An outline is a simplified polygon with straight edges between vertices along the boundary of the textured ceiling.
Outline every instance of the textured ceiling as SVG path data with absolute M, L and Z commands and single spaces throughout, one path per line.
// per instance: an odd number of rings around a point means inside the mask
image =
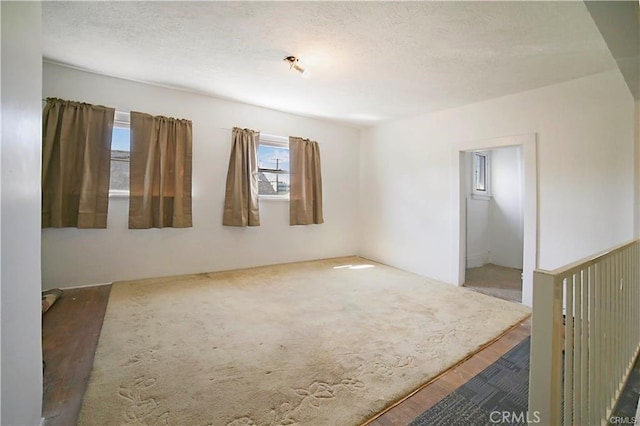
M 616 64 L 583 2 L 57 2 L 42 2 L 44 59 L 110 75 L 194 91 L 288 112 L 346 122 L 360 126 L 472 103 L 613 69 Z M 289 69 L 283 60 L 286 55 L 298 55 L 301 65 L 312 71 L 310 80 Z

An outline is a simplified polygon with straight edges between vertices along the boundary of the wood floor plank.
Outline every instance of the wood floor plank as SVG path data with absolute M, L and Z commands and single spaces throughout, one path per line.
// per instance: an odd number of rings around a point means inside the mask
M 111 285 L 66 290 L 43 317 L 42 331 L 43 359 L 46 364 L 43 376 L 43 399 L 42 416 L 45 420 L 44 424 L 50 426 L 62 426 L 75 425 L 79 413 L 93 363 L 95 352 L 105 313 Z

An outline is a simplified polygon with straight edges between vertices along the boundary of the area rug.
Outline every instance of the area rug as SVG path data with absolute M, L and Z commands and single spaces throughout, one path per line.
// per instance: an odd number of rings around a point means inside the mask
M 465 426 L 499 424 L 504 425 L 527 425 L 527 421 L 535 423 L 535 418 L 533 413 L 527 418 L 530 350 L 530 338 L 528 337 L 521 342 L 491 365 L 431 408 L 413 420 L 409 426 L 446 426 L 461 425 Z
M 472 353 L 530 314 L 527 307 L 435 281 L 357 257 L 348 257 L 232 271 L 117 283 L 113 285 L 90 379 L 79 419 L 81 425 L 220 425 L 229 426 L 270 425 L 358 425 Z

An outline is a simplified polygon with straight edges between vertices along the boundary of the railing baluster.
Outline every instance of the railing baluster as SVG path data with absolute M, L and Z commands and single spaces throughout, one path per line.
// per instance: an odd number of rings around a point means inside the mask
M 611 336 L 608 349 L 610 353 L 608 358 L 610 367 L 609 379 L 609 384 L 607 414 L 607 418 L 612 409 L 612 396 L 615 392 L 616 360 L 617 355 L 615 350 L 617 337 L 615 331 L 615 311 L 616 307 L 615 302 L 616 291 L 615 293 L 616 279 L 616 270 L 615 259 L 613 256 L 608 258 L 608 261 L 610 269 L 610 278 L 607 283 L 607 286 L 609 290 L 609 311 L 610 319 L 608 324 L 609 328 L 608 334 Z
M 623 372 L 622 350 L 621 346 L 623 341 L 621 333 L 621 289 L 620 289 L 622 277 L 621 259 L 620 252 L 613 256 L 616 267 L 616 277 L 613 288 L 615 297 L 614 298 L 615 306 L 613 314 L 615 319 L 614 326 L 614 330 L 616 338 L 614 346 L 617 350 L 615 352 L 615 363 L 616 371 L 613 379 L 614 383 L 612 397 L 612 411 L 614 407 L 616 398 L 622 386 L 621 379 L 624 373 Z
M 620 351 L 619 347 L 620 339 L 616 325 L 618 324 L 618 287 L 620 284 L 620 272 L 618 269 L 618 260 L 616 255 L 611 256 L 612 275 L 609 286 L 611 289 L 611 334 L 613 338 L 611 342 L 611 365 L 613 369 L 610 379 L 611 383 L 611 391 L 609 394 L 609 404 L 611 410 L 613 410 L 613 398 L 617 391 L 618 383 L 617 377 L 620 369 L 618 356 Z
M 607 306 L 607 321 L 606 326 L 607 348 L 607 356 L 606 360 L 608 368 L 607 371 L 607 392 L 605 396 L 605 417 L 607 417 L 610 410 L 611 401 L 611 394 L 613 390 L 612 379 L 614 372 L 614 365 L 612 361 L 615 355 L 613 349 L 614 345 L 613 326 L 613 311 L 614 307 L 613 300 L 613 291 L 611 283 L 615 280 L 614 273 L 614 265 L 609 257 L 606 261 L 608 277 L 604 284 L 607 292 L 606 300 Z
M 567 277 L 564 281 L 566 298 L 565 307 L 565 360 L 564 397 L 564 425 L 573 425 L 573 367 L 574 329 L 573 298 L 574 294 L 573 287 L 573 281 L 572 277 Z
M 573 388 L 574 400 L 574 406 L 572 411 L 574 415 L 574 423 L 583 424 L 580 415 L 582 408 L 582 392 L 581 394 L 582 386 L 581 364 L 582 352 L 582 323 L 581 318 L 582 314 L 581 309 L 582 296 L 581 277 L 579 270 L 569 278 L 573 281 L 574 293 L 574 313 L 573 317 L 574 327 L 574 349 L 573 364 L 574 370 L 573 374 L 574 378 Z
M 596 348 L 598 356 L 598 381 L 596 406 L 597 410 L 598 424 L 604 416 L 604 397 L 606 382 L 606 374 L 603 367 L 606 351 L 605 327 L 604 326 L 606 321 L 605 302 L 606 293 L 603 284 L 605 280 L 605 267 L 604 262 L 597 263 L 597 289 L 596 294 L 599 320 L 597 324 L 597 331 L 598 343 Z
M 633 252 L 633 262 L 632 260 L 634 274 L 633 285 L 632 289 L 633 293 L 632 310 L 632 314 L 633 318 L 631 322 L 634 333 L 634 343 L 636 352 L 638 344 L 636 344 L 640 339 L 640 308 L 639 310 L 640 302 L 640 244 L 635 244 Z
M 624 349 L 623 360 L 631 356 L 629 328 L 628 321 L 629 323 L 629 287 L 631 284 L 629 269 L 630 269 L 630 253 L 628 252 L 623 253 L 624 257 L 622 264 L 623 266 L 623 291 L 622 289 L 623 310 L 621 318 L 621 334 L 623 338 L 622 345 Z M 625 375 L 627 369 L 625 365 Z
M 589 315 L 588 319 L 589 347 L 589 355 L 588 374 L 589 378 L 588 393 L 588 406 L 589 414 L 587 424 L 596 424 L 597 418 L 596 402 L 597 398 L 597 391 L 599 384 L 597 376 L 598 372 L 597 344 L 598 340 L 597 326 L 598 320 L 598 313 L 596 309 L 596 285 L 595 278 L 597 265 L 593 265 L 588 268 L 589 282 Z
M 618 349 L 616 353 L 616 365 L 617 369 L 615 377 L 616 383 L 613 403 L 612 408 L 615 404 L 615 400 L 621 389 L 623 384 L 621 378 L 624 376 L 626 367 L 623 358 L 625 354 L 623 348 L 622 321 L 622 302 L 623 304 L 622 295 L 623 278 L 622 261 L 622 253 L 618 253 L 614 256 L 616 263 L 617 276 L 614 289 L 616 295 L 615 299 L 616 303 L 616 308 L 614 312 L 616 318 L 615 322 L 616 340 L 616 346 Z
M 624 358 L 626 354 L 624 347 L 624 335 L 622 334 L 624 317 L 621 315 L 625 312 L 623 308 L 624 300 L 622 297 L 622 291 L 624 287 L 624 277 L 622 260 L 623 258 L 623 253 L 616 253 L 616 266 L 618 270 L 618 276 L 616 282 L 616 331 L 618 335 L 616 346 L 618 350 L 616 364 L 618 367 L 616 374 L 617 385 L 613 400 L 613 405 L 615 408 L 615 403 L 624 383 L 622 379 L 626 375 L 627 365 Z
M 640 286 L 640 281 L 637 274 L 639 259 L 637 255 L 638 251 L 638 247 L 637 245 L 633 247 L 631 255 L 631 265 L 630 306 L 630 321 L 629 319 L 630 332 L 633 339 L 631 343 L 635 354 L 635 347 L 639 336 L 636 328 L 638 320 L 637 314 L 638 308 L 638 300 L 636 292 Z
M 630 322 L 631 320 L 630 315 L 631 311 L 630 306 L 631 300 L 631 295 L 630 291 L 632 287 L 632 279 L 631 275 L 632 261 L 632 255 L 630 251 L 625 252 L 625 281 L 624 294 L 625 306 L 623 322 L 623 336 L 625 336 L 625 350 L 627 357 L 631 356 L 633 352 L 633 349 L 631 345 L 632 340 L 631 335 Z
M 581 338 L 582 342 L 581 347 L 582 348 L 580 364 L 580 369 L 582 388 L 580 405 L 581 404 L 580 424 L 588 424 L 589 419 L 588 415 L 589 399 L 588 364 L 589 344 L 589 284 L 588 267 L 580 272 L 580 279 L 582 299 L 581 300 Z

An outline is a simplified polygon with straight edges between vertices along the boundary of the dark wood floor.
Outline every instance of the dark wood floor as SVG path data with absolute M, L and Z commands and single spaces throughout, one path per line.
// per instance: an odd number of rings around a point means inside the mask
M 42 331 L 43 359 L 46 364 L 43 377 L 43 399 L 42 416 L 45 420 L 44 424 L 50 426 L 68 426 L 76 424 L 82 401 L 92 367 L 96 348 L 104 317 L 111 287 L 110 285 L 99 286 L 66 290 L 43 317 Z
M 67 290 L 43 317 L 43 358 L 47 364 L 44 372 L 43 415 L 47 426 L 67 426 L 76 424 L 91 370 L 109 296 L 111 285 Z M 494 362 L 529 335 L 531 322 L 527 319 L 510 330 L 501 337 L 461 363 L 436 378 L 414 394 L 366 424 L 372 426 L 405 425 Z

